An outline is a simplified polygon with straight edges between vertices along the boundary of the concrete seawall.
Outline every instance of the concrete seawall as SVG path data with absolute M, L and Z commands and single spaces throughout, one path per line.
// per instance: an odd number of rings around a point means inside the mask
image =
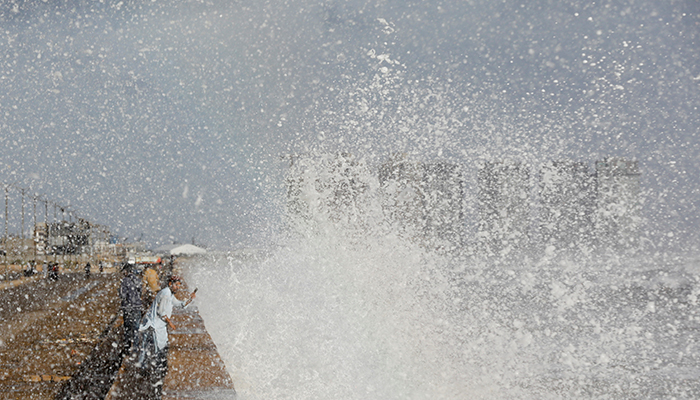
M 0 399 L 14 400 L 25 399 L 39 400 L 72 399 L 146 399 L 150 398 L 137 369 L 126 358 L 122 339 L 123 325 L 118 299 L 119 273 L 94 274 L 88 280 L 81 274 L 62 274 L 56 282 L 34 278 L 12 283 L 6 282 L 0 289 Z M 191 306 L 187 309 L 173 312 L 173 321 L 179 329 L 170 333 L 169 369 L 164 382 L 163 399 L 235 399 L 233 384 L 196 308 Z
M 236 393 L 231 379 L 219 355 L 216 347 L 206 329 L 204 323 L 197 310 L 193 305 L 183 310 L 174 309 L 172 319 L 177 329 L 170 332 L 169 337 L 168 372 L 163 383 L 163 400 L 187 400 L 196 399 L 227 400 L 236 398 Z M 125 358 L 118 375 L 106 399 L 111 400 L 124 400 L 142 398 L 149 398 L 151 388 L 149 383 L 144 378 L 139 367 L 135 366 L 133 360 Z
M 119 343 L 121 335 L 116 323 L 119 304 L 116 274 L 104 274 L 85 280 L 81 274 L 63 274 L 56 282 L 43 279 L 24 280 L 22 285 L 9 285 L 0 292 L 0 334 L 0 398 L 5 399 L 63 399 L 77 392 L 105 393 L 109 388 L 110 379 L 109 362 L 119 356 Z

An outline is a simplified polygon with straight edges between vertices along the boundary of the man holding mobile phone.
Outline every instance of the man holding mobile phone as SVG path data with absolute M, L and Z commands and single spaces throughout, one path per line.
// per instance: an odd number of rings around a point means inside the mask
M 191 293 L 187 301 L 180 301 L 173 295 L 182 289 L 182 279 L 174 274 L 168 281 L 168 286 L 159 291 L 139 327 L 139 331 L 141 335 L 141 352 L 138 363 L 145 371 L 154 390 L 155 398 L 160 399 L 162 395 L 163 380 L 167 372 L 168 342 L 168 328 L 175 331 L 176 327 L 171 320 L 173 307 L 187 307 L 196 296 L 195 292 Z

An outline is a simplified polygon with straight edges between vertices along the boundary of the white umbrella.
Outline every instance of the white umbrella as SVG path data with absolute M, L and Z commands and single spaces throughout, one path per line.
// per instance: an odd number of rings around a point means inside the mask
M 208 252 L 204 249 L 191 244 L 184 244 L 173 248 L 168 252 L 172 255 L 188 255 L 205 254 Z

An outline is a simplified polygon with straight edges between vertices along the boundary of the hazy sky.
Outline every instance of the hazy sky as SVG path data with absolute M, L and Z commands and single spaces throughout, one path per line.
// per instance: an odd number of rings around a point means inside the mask
M 470 165 L 477 159 L 513 157 L 535 164 L 544 159 L 572 158 L 590 162 L 609 155 L 639 159 L 647 199 L 644 205 L 647 228 L 662 237 L 697 238 L 700 227 L 700 2 L 695 0 L 657 1 L 424 1 L 399 0 L 353 1 L 78 1 L 5 1 L 0 4 L 0 181 L 26 187 L 74 209 L 85 219 L 110 226 L 120 236 L 141 237 L 152 245 L 178 240 L 225 247 L 256 244 L 278 225 L 274 204 L 279 188 L 280 157 L 291 152 L 349 150 L 375 164 L 394 152 L 406 152 L 423 159 L 447 159 Z M 12 208 L 20 201 L 11 191 Z

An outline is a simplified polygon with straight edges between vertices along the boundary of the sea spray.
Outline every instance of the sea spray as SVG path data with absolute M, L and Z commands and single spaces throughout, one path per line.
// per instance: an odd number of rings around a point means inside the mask
M 200 310 L 238 389 L 239 398 L 266 399 L 464 399 L 537 399 L 674 397 L 692 399 L 700 393 L 697 377 L 700 354 L 692 334 L 700 327 L 700 318 L 693 305 L 698 293 L 698 259 L 653 257 L 616 262 L 543 259 L 529 262 L 510 263 L 462 257 L 430 250 L 395 235 L 375 236 L 361 240 L 331 224 L 323 228 L 323 235 L 290 239 L 283 245 L 257 253 L 233 252 L 190 264 L 187 277 L 201 288 L 198 298 Z
M 395 238 L 373 238 L 372 243 L 350 244 L 327 232 L 326 236 L 298 242 L 278 249 L 270 256 L 258 262 L 244 264 L 220 262 L 218 266 L 211 265 L 193 276 L 199 285 L 230 283 L 219 307 L 230 311 L 232 322 L 225 335 L 222 353 L 233 362 L 234 375 L 244 376 L 238 386 L 250 388 L 249 394 L 262 398 L 315 398 L 453 398 L 457 393 L 446 394 L 467 382 L 466 369 L 458 355 L 460 346 L 450 334 L 455 327 L 446 308 L 450 285 L 435 269 L 426 268 L 426 255 Z M 213 318 L 220 318 L 216 310 Z

